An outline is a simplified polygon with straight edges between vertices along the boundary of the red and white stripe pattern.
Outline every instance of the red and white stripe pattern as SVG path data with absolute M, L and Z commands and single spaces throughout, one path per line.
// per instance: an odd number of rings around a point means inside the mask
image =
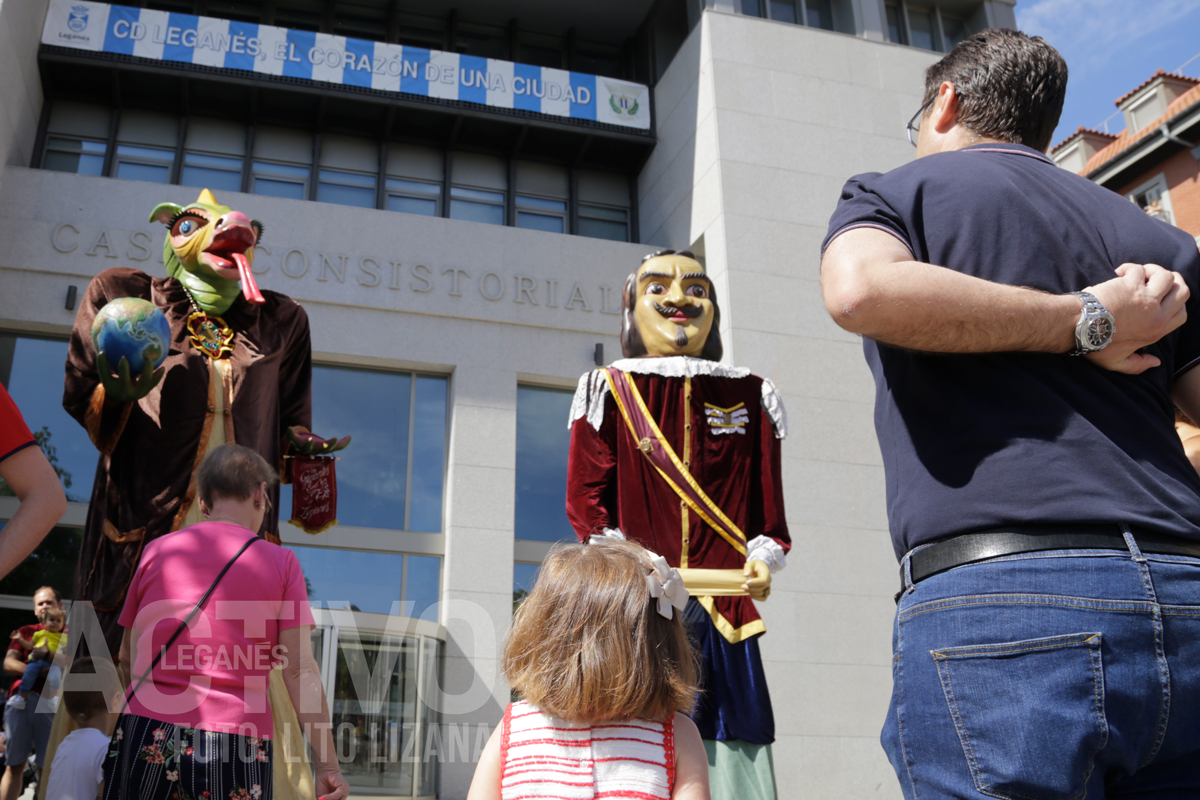
M 675 766 L 673 716 L 665 722 L 638 720 L 591 725 L 566 722 L 544 714 L 528 702 L 521 701 L 508 705 L 503 721 L 501 761 L 501 800 L 578 800 L 596 798 L 629 798 L 635 800 L 669 800 L 673 789 Z

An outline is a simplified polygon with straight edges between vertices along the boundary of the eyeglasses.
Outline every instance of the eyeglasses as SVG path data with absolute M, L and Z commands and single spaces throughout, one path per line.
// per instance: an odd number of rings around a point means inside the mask
M 936 94 L 925 102 L 912 117 L 907 124 L 906 129 L 909 141 L 915 148 L 917 145 L 917 135 L 919 132 L 921 118 L 926 109 L 936 100 Z

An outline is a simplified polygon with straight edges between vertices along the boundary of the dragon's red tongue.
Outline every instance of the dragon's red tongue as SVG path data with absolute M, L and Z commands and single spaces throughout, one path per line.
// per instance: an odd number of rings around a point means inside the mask
M 252 273 L 249 262 L 244 253 L 232 253 L 231 257 L 238 267 L 241 286 L 245 299 L 252 304 L 263 304 L 265 300 L 258 287 Z

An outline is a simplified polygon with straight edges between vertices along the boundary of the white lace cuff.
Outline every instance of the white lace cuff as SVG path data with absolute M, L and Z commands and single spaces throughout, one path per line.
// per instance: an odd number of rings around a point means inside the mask
M 781 546 L 776 540 L 760 535 L 748 542 L 746 560 L 760 560 L 767 564 L 773 574 L 786 566 L 786 556 Z
M 589 535 L 589 544 L 597 544 L 605 542 L 621 541 L 625 541 L 626 538 L 620 529 L 606 528 L 601 533 Z

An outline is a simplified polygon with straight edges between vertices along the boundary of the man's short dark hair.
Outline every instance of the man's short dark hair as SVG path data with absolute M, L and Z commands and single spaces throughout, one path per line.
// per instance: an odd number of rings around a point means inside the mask
M 622 353 L 625 358 L 635 358 L 648 355 L 633 313 L 637 295 L 637 278 L 640 267 L 627 276 L 622 293 L 622 324 L 620 338 Z M 723 345 L 720 335 L 720 309 L 715 289 L 709 278 L 709 297 L 713 306 L 713 321 L 709 335 L 701 352 L 699 358 L 720 362 L 723 354 Z M 695 260 L 695 255 L 689 250 L 676 251 L 671 249 L 663 249 L 643 257 L 642 264 L 651 259 L 669 255 L 677 255 Z
M 976 134 L 1006 142 L 1019 143 L 1043 152 L 1048 148 L 1062 111 L 1068 77 L 1068 68 L 1062 56 L 1042 38 L 1007 29 L 990 29 L 969 37 L 926 71 L 925 101 L 935 97 L 942 82 L 951 82 L 957 90 L 959 123 Z

